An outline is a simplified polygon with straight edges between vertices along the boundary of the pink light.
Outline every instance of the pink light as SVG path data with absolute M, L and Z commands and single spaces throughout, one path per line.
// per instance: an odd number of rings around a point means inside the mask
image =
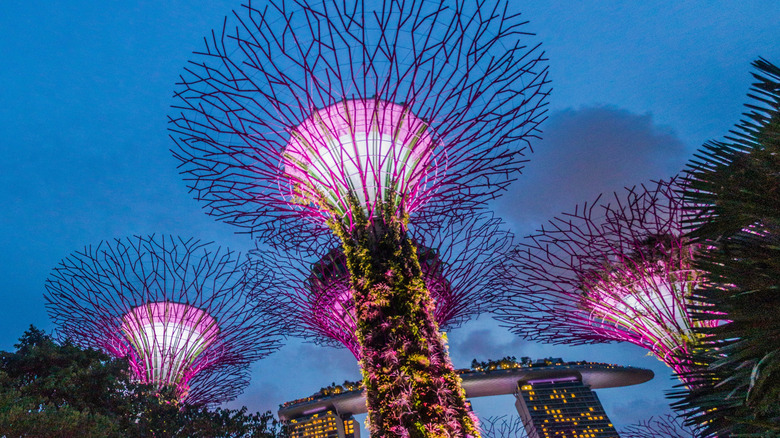
M 412 212 L 425 202 L 418 195 L 426 186 L 426 180 L 435 169 L 430 163 L 435 145 L 428 124 L 414 116 L 407 108 L 393 103 L 377 100 L 348 100 L 319 110 L 292 131 L 290 141 L 284 150 L 283 164 L 285 177 L 289 180 L 291 202 L 313 211 L 318 216 L 327 219 L 328 212 L 342 219 L 351 217 L 349 198 L 354 197 L 369 217 L 373 215 L 378 204 L 393 201 L 398 212 Z
M 315 265 L 307 282 L 311 295 L 310 299 L 312 310 L 311 315 L 314 325 L 328 333 L 351 351 L 356 358 L 360 359 L 359 343 L 356 334 L 357 322 L 350 284 L 350 276 L 346 266 L 346 259 L 340 249 L 335 249 Z M 425 283 L 435 303 L 434 318 L 440 326 L 445 325 L 451 314 L 451 307 L 456 299 L 453 295 L 450 284 L 442 275 L 442 264 L 435 251 L 422 247 L 417 252 Z
M 521 249 L 512 254 L 512 263 L 501 277 L 509 287 L 505 304 L 498 309 L 499 318 L 509 323 L 516 332 L 530 339 L 559 343 L 583 344 L 595 342 L 626 341 L 644 348 L 679 373 L 685 372 L 685 353 L 699 341 L 698 328 L 715 327 L 722 321 L 696 318 L 690 312 L 690 305 L 695 304 L 694 290 L 705 280 L 705 273 L 696 269 L 693 262 L 701 250 L 699 244 L 692 243 L 685 236 L 681 219 L 684 206 L 680 197 L 676 195 L 681 189 L 680 183 L 674 179 L 629 189 L 625 195 L 614 194 L 614 199 L 583 206 L 552 220 L 536 234 L 521 244 Z
M 186 391 L 186 383 L 196 370 L 192 369 L 200 354 L 216 340 L 219 331 L 216 321 L 204 311 L 188 305 L 168 302 L 158 302 L 136 307 L 123 317 L 122 332 L 135 350 L 135 357 L 131 357 L 131 367 L 140 381 L 159 385 L 176 385 Z

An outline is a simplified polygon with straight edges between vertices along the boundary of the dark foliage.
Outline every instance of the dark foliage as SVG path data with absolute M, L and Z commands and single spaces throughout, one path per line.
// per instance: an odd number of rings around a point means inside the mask
M 710 142 L 704 145 L 688 169 L 689 188 L 683 194 L 691 209 L 687 217 L 692 237 L 704 243 L 708 251 L 697 261 L 698 267 L 708 272 L 709 282 L 696 292 L 699 306 L 694 306 L 695 317 L 705 319 L 725 319 L 730 322 L 700 332 L 704 337 L 700 349 L 688 358 L 694 369 L 688 377 L 690 385 L 671 395 L 679 399 L 674 405 L 688 413 L 688 424 L 702 426 L 704 435 L 732 435 L 774 436 L 780 432 L 780 279 L 780 68 L 762 59 L 754 62 L 756 82 L 748 95 L 752 98 L 746 118 L 724 142 Z M 710 304 L 726 315 L 712 315 L 701 310 Z
M 126 361 L 113 359 L 99 351 L 80 348 L 66 342 L 60 345 L 42 331 L 31 326 L 20 339 L 15 352 L 0 352 L 0 436 L 11 437 L 254 437 L 272 438 L 284 436 L 282 428 L 269 412 L 262 414 L 248 414 L 246 408 L 239 410 L 209 409 L 202 407 L 176 404 L 173 391 L 156 391 L 150 386 L 134 384 L 128 377 Z

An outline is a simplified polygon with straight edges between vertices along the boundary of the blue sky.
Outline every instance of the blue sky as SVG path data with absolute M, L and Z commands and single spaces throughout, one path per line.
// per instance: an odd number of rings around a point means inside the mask
M 233 1 L 198 0 L 157 2 L 5 1 L 0 16 L 0 167 L 0 243 L 0 349 L 9 349 L 30 323 L 52 331 L 43 303 L 43 284 L 51 269 L 70 252 L 101 240 L 136 234 L 169 233 L 215 241 L 245 253 L 254 244 L 227 225 L 213 222 L 189 196 L 171 155 L 166 122 L 175 82 L 192 51 L 202 47 L 202 38 L 239 4 Z M 751 80 L 749 63 L 760 55 L 780 64 L 779 1 L 616 2 L 612 1 L 554 2 L 524 1 L 520 7 L 547 52 L 554 89 L 550 101 L 550 118 L 543 126 L 545 139 L 533 145 L 536 151 L 526 171 L 495 206 L 518 235 L 525 235 L 551 216 L 608 191 L 677 173 L 703 141 L 721 138 L 740 117 Z M 653 382 L 636 387 L 598 391 L 608 412 L 618 426 L 666 411 L 664 392 L 674 384 L 664 366 L 637 347 L 622 345 L 571 348 L 533 344 L 517 339 L 485 317 L 450 333 L 451 351 L 456 366 L 467 366 L 471 359 L 506 356 L 557 356 L 647 367 L 657 372 Z M 253 383 L 235 404 L 257 409 L 272 409 L 285 400 L 306 396 L 332 381 L 355 380 L 359 372 L 350 353 L 290 341 L 286 347 L 255 365 Z M 475 400 L 476 411 L 484 416 L 514 413 L 512 397 Z

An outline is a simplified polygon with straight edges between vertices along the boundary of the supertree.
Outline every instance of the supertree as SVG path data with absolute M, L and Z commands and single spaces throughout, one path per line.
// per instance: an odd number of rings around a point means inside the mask
M 179 113 L 170 118 L 182 170 L 197 198 L 207 203 L 207 211 L 220 219 L 241 226 L 281 248 L 303 251 L 321 246 L 333 232 L 343 247 L 351 282 L 371 433 L 377 436 L 461 436 L 478 434 L 433 315 L 434 309 L 407 227 L 410 222 L 422 227 L 482 206 L 509 185 L 524 161 L 523 154 L 544 116 L 544 101 L 549 92 L 545 60 L 536 45 L 527 47 L 521 19 L 502 2 L 455 1 L 448 5 L 433 1 L 387 1 L 375 3 L 327 0 L 313 4 L 292 0 L 258 6 L 251 4 L 206 40 L 206 47 L 187 68 L 176 94 Z
M 528 436 L 525 425 L 521 417 L 517 416 L 512 416 L 508 418 L 505 416 L 499 416 L 497 417 L 488 417 L 481 420 L 482 437 L 487 438 L 527 438 Z
M 117 358 L 127 358 L 133 380 L 164 391 L 173 391 L 173 401 L 191 404 L 215 404 L 235 398 L 248 383 L 248 365 L 278 348 L 282 326 L 255 301 L 245 291 L 244 262 L 240 262 L 237 254 L 194 239 L 184 240 L 170 236 L 161 237 L 149 236 L 105 241 L 76 252 L 62 260 L 47 279 L 45 296 L 49 314 L 62 336 L 83 347 L 99 349 Z
M 692 319 L 686 306 L 693 303 L 692 294 L 695 287 L 703 281 L 703 272 L 691 266 L 699 248 L 684 236 L 681 219 L 683 208 L 682 200 L 676 192 L 682 189 L 676 178 L 630 189 L 623 195 L 615 194 L 613 204 L 595 202 L 553 219 L 535 235 L 530 236 L 516 247 L 498 279 L 506 288 L 505 301 L 497 308 L 496 317 L 516 333 L 525 338 L 553 343 L 580 344 L 616 341 L 627 341 L 647 349 L 682 376 L 686 370 L 685 355 L 697 341 L 693 328 L 716 325 L 717 321 Z
M 273 308 L 286 323 L 294 336 L 305 338 L 321 345 L 347 348 L 360 360 L 360 351 L 356 331 L 357 325 L 348 269 L 343 249 L 334 238 L 333 246 L 324 246 L 323 250 L 308 257 L 270 250 L 257 251 L 252 254 L 254 281 L 250 289 L 259 294 L 262 301 L 275 300 Z M 410 229 L 409 235 L 416 249 L 425 285 L 434 302 L 434 318 L 441 330 L 452 329 L 485 310 L 495 300 L 496 291 L 491 289 L 489 279 L 505 251 L 509 249 L 512 235 L 500 229 L 501 221 L 487 214 L 475 214 L 450 221 L 433 231 Z
M 685 425 L 682 418 L 667 414 L 659 417 L 651 417 L 647 420 L 641 421 L 626 427 L 620 431 L 620 436 L 626 438 L 699 438 L 703 436 L 697 430 Z

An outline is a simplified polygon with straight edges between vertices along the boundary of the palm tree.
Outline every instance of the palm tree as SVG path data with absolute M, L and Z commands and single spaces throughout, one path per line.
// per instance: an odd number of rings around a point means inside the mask
M 694 317 L 702 319 L 722 319 L 728 321 L 716 327 L 699 329 L 702 340 L 699 348 L 687 358 L 693 370 L 684 377 L 689 384 L 670 395 L 677 400 L 674 406 L 685 411 L 690 425 L 699 425 L 704 435 L 769 434 L 780 431 L 780 68 L 762 59 L 753 62 L 756 82 L 748 95 L 751 99 L 746 117 L 723 142 L 709 141 L 697 153 L 687 169 L 689 183 L 683 194 L 688 207 L 685 219 L 692 239 L 701 242 L 708 250 L 696 261 L 698 268 L 709 273 L 707 282 L 696 293 L 697 304 L 693 306 Z

